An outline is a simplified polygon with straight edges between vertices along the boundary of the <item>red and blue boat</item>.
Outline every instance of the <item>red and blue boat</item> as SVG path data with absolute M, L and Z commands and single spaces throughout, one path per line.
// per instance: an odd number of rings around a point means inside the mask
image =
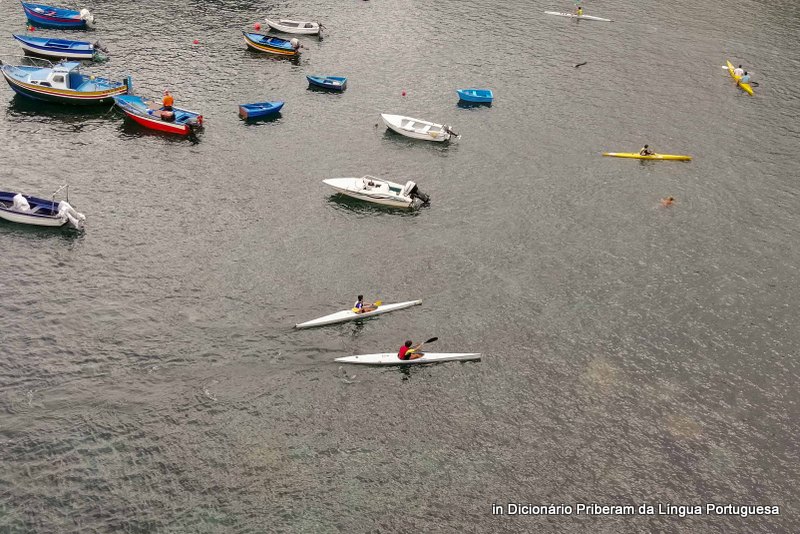
M 95 21 L 94 17 L 89 10 L 84 8 L 79 11 L 40 4 L 21 2 L 22 6 L 29 21 L 34 25 L 47 28 L 68 29 L 84 29 L 93 27 Z
M 26 98 L 62 104 L 79 105 L 95 105 L 111 102 L 114 96 L 132 92 L 132 82 L 130 76 L 121 82 L 109 80 L 104 78 L 80 74 L 80 62 L 62 62 L 50 68 L 21 65 L 1 65 L 0 70 L 11 88 L 18 94 Z
M 162 106 L 150 105 L 151 101 L 135 95 L 122 95 L 114 98 L 116 104 L 125 114 L 129 118 L 135 122 L 149 129 L 182 135 L 188 135 L 203 126 L 203 116 L 195 112 L 175 107 L 170 111 L 165 110 Z
M 299 41 L 295 38 L 288 40 L 256 33 L 247 32 L 243 31 L 244 39 L 247 46 L 251 49 L 256 51 L 265 52 L 282 56 L 291 57 L 295 57 L 299 56 L 299 52 L 300 46 Z

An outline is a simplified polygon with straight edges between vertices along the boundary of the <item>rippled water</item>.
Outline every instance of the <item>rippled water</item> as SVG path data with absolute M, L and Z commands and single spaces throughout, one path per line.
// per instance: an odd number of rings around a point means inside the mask
M 196 143 L 144 131 L 109 108 L 87 111 L 31 104 L 0 88 L 0 189 L 45 195 L 68 180 L 72 203 L 89 218 L 85 233 L 38 231 L 0 223 L 2 310 L 0 314 L 0 531 L 5 532 L 687 532 L 798 532 L 798 233 L 798 11 L 794 3 L 587 3 L 585 12 L 614 19 L 610 24 L 545 16 L 543 10 L 570 10 L 567 3 L 386 0 L 258 4 L 244 1 L 126 2 L 96 0 L 92 7 L 99 25 L 90 35 L 111 49 L 111 61 L 85 71 L 118 78 L 131 73 L 138 94 L 156 96 L 170 87 L 179 105 L 204 113 L 206 128 Z M 573 503 L 780 504 L 778 517 L 492 517 L 491 504 L 504 503 Z M 413 178 L 432 198 L 431 206 L 409 216 L 338 199 L 321 182 L 322 178 L 368 174 L 404 181 Z M 306 49 L 297 63 L 246 51 L 240 32 L 268 14 L 319 18 L 329 28 L 324 40 L 301 38 Z M 344 368 L 331 362 L 336 356 L 396 349 L 405 338 L 440 337 L 431 350 L 483 352 L 483 362 L 408 369 Z M 388 301 L 422 298 L 424 305 L 367 322 L 295 332 L 291 325 L 348 306 L 358 292 Z M 451 123 L 463 139 L 445 146 L 409 141 L 379 127 L 381 111 Z M 634 151 L 644 142 L 665 153 L 693 154 L 691 164 L 600 158 L 600 151 Z M 235 115 L 239 102 L 286 100 L 280 119 L 246 125 Z M 497 97 L 492 108 L 458 108 L 455 88 L 491 86 Z M 317 73 L 349 76 L 349 88 L 340 96 L 308 90 L 304 75 Z M 720 67 L 726 58 L 753 68 L 756 96 L 739 91 Z M 0 34 L 25 31 L 18 2 L 0 2 Z M 7 36 L 2 60 L 19 51 Z M 669 194 L 678 200 L 670 210 L 658 205 Z

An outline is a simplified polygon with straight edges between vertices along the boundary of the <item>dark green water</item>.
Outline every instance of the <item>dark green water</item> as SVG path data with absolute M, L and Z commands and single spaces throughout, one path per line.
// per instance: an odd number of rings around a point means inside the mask
M 98 24 L 87 40 L 102 40 L 112 59 L 85 72 L 118 78 L 132 73 L 138 94 L 156 96 L 169 87 L 180 106 L 203 112 L 207 125 L 197 144 L 144 131 L 108 108 L 87 111 L 31 104 L 0 87 L 0 189 L 44 195 L 69 181 L 72 203 L 89 218 L 84 234 L 35 231 L 0 222 L 0 532 L 638 532 L 771 533 L 800 531 L 798 516 L 798 263 L 798 44 L 800 17 L 793 3 L 587 3 L 584 12 L 613 19 L 613 23 L 568 20 L 542 12 L 571 10 L 570 3 L 386 0 L 265 4 L 240 1 L 123 2 L 99 0 L 92 5 Z M 780 516 L 497 517 L 492 503 L 765 504 L 780 506 Z M 416 183 L 433 198 L 429 208 L 407 215 L 334 198 L 321 179 L 366 174 Z M 269 15 L 318 18 L 329 28 L 323 41 L 307 37 L 298 63 L 246 51 L 240 31 Z M 331 361 L 337 356 L 396 350 L 404 339 L 440 338 L 429 350 L 482 352 L 483 362 L 401 370 L 340 367 Z M 424 305 L 366 322 L 295 332 L 292 325 L 347 307 L 358 293 L 387 302 L 422 298 Z M 450 123 L 463 138 L 446 146 L 410 141 L 377 126 L 382 111 Z M 645 142 L 665 153 L 692 154 L 692 163 L 643 162 L 599 157 L 602 151 L 635 151 Z M 280 119 L 247 125 L 236 117 L 239 102 L 286 100 Z M 20 4 L 1 0 L 0 29 L 6 54 L 20 53 L 9 33 L 25 31 Z M 721 66 L 727 58 L 752 68 L 759 85 L 753 98 L 737 89 Z M 305 74 L 348 75 L 350 87 L 341 95 L 308 91 Z M 497 98 L 492 108 L 459 108 L 455 88 L 491 87 Z M 33 34 L 84 37 L 86 33 L 39 30 Z M 664 210 L 658 199 L 672 195 L 677 204 Z

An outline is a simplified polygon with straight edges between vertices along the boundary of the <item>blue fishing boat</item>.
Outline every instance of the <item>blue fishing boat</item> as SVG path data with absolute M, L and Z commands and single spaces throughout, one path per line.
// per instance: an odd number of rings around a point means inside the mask
M 298 40 L 294 37 L 291 41 L 256 33 L 247 32 L 243 31 L 244 38 L 245 42 L 249 48 L 257 51 L 270 53 L 283 56 L 294 57 L 298 56 L 300 45 Z
M 284 101 L 276 101 L 270 102 L 265 102 L 246 104 L 241 104 L 239 107 L 239 114 L 242 119 L 254 119 L 276 114 L 281 110 L 284 105 Z
M 22 6 L 29 21 L 33 24 L 40 27 L 64 29 L 84 29 L 88 27 L 93 27 L 95 19 L 88 9 L 82 9 L 79 11 L 40 4 L 21 2 Z
M 188 135 L 198 128 L 203 127 L 203 117 L 200 113 L 174 107 L 169 111 L 157 104 L 149 105 L 149 101 L 135 95 L 122 95 L 114 97 L 114 101 L 127 117 L 144 127 L 160 131 L 182 135 Z
M 94 59 L 99 50 L 105 51 L 98 43 L 94 43 L 53 38 L 37 37 L 27 35 L 11 34 L 20 44 L 26 54 L 61 59 L 68 59 L 89 60 Z
M 50 68 L 21 65 L 1 65 L 0 70 L 11 88 L 17 93 L 28 98 L 63 104 L 88 105 L 101 104 L 111 102 L 114 96 L 129 93 L 132 89 L 132 83 L 129 75 L 124 82 L 118 82 L 98 77 L 81 74 L 79 70 L 80 62 L 62 62 Z
M 461 100 L 468 102 L 479 103 L 491 103 L 493 100 L 493 94 L 491 90 L 485 89 L 458 89 L 457 92 Z
M 307 79 L 311 85 L 329 90 L 342 91 L 346 88 L 347 77 L 325 76 L 316 76 L 306 75 Z

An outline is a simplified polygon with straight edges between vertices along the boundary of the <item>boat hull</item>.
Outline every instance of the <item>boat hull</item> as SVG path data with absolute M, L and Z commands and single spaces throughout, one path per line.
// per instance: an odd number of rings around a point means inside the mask
M 451 135 L 443 130 L 443 125 L 403 116 L 386 114 L 381 114 L 382 119 L 387 127 L 401 135 L 415 139 L 436 142 L 443 142 L 450 139 Z M 423 128 L 421 129 L 415 126 L 408 126 L 409 122 L 415 125 L 430 125 L 431 129 L 427 131 Z
M 645 156 L 635 153 L 615 153 L 605 152 L 601 155 L 611 157 L 647 160 L 661 160 L 684 161 L 690 161 L 693 157 L 686 155 L 656 154 Z
M 396 353 L 376 353 L 335 358 L 335 362 L 352 364 L 382 366 L 398 366 L 419 365 L 452 361 L 477 361 L 481 359 L 481 353 L 426 353 L 422 357 L 412 360 L 400 360 Z
M 255 34 L 243 32 L 245 44 L 252 50 L 260 52 L 264 52 L 285 57 L 297 57 L 299 54 L 299 49 L 292 49 L 290 50 L 284 46 L 280 45 L 279 41 L 289 42 L 281 39 L 272 38 L 274 45 L 267 42 L 257 41 L 253 36 L 266 37 L 259 34 Z
M 65 58 L 67 59 L 90 60 L 94 58 L 95 51 L 93 45 L 87 42 L 69 41 L 56 39 L 46 40 L 34 40 L 30 39 L 25 36 L 12 35 L 20 44 L 21 47 L 27 55 L 59 59 Z M 46 44 L 46 41 L 62 43 L 75 43 L 69 48 L 55 48 Z
M 112 102 L 114 96 L 121 95 L 128 92 L 127 82 L 122 83 L 119 87 L 98 91 L 79 91 L 49 87 L 24 82 L 15 78 L 9 74 L 10 65 L 4 65 L 1 72 L 12 90 L 24 97 L 54 103 L 72 105 L 98 105 Z
M 22 3 L 22 5 L 28 20 L 36 26 L 44 28 L 63 29 L 86 29 L 88 26 L 87 21 L 82 19 L 79 12 L 75 11 L 59 9 L 54 9 L 49 6 Z M 43 10 L 37 12 L 37 8 Z
M 270 27 L 276 31 L 285 33 L 303 35 L 316 35 L 320 33 L 320 27 L 318 23 L 301 21 L 295 21 L 284 19 L 277 21 L 269 19 L 265 19 L 265 21 Z M 308 24 L 312 27 L 287 25 L 283 23 L 292 23 L 305 25 Z
M 421 304 L 422 300 L 415 300 L 398 303 L 382 305 L 372 312 L 356 313 L 351 310 L 345 310 L 309 321 L 295 325 L 295 329 L 303 329 L 343 323 L 346 322 L 365 319 L 383 314 L 408 308 Z
M 555 12 L 549 11 L 545 11 L 545 14 L 573 18 L 580 20 L 584 20 L 601 21 L 610 22 L 613 20 L 609 19 L 587 15 L 579 15 L 572 13 Z
M 752 97 L 754 93 L 750 84 L 746 83 L 741 83 L 741 76 L 734 74 L 734 70 L 735 70 L 733 65 L 730 61 L 726 61 L 726 62 L 730 76 L 736 81 L 738 87 L 744 91 Z

